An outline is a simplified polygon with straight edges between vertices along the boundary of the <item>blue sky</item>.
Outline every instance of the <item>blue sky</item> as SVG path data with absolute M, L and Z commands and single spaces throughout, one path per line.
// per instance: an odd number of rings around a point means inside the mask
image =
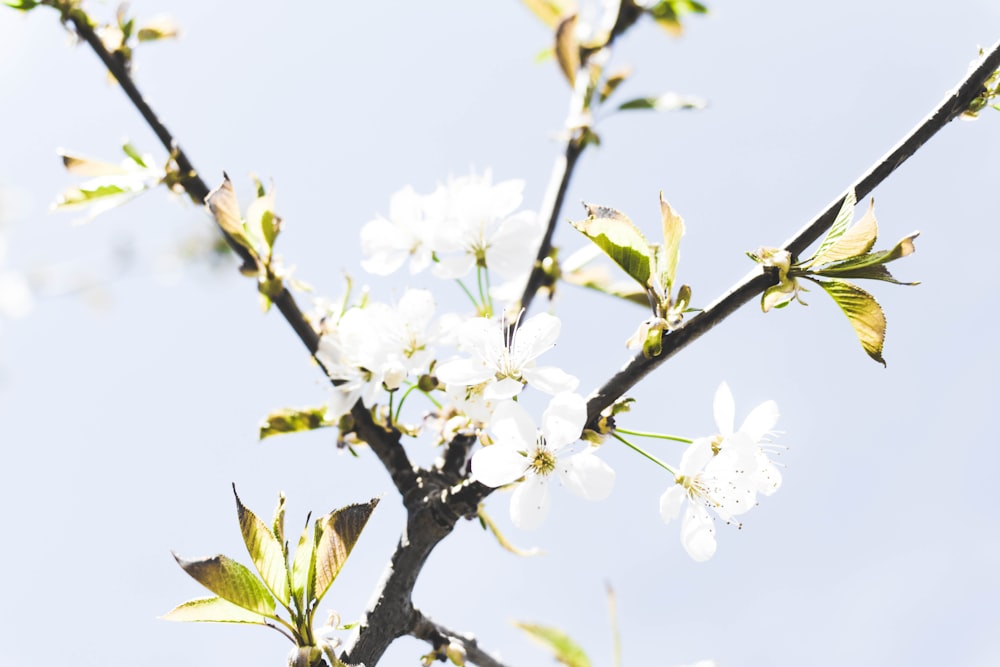
M 433 554 L 415 591 L 415 605 L 447 626 L 470 632 L 513 664 L 542 664 L 549 659 L 510 625 L 515 619 L 556 625 L 578 639 L 598 665 L 611 663 L 604 582 L 617 590 L 625 665 L 678 665 L 710 656 L 726 667 L 949 664 L 984 667 L 1000 661 L 996 599 L 1000 595 L 996 412 L 1000 392 L 991 250 L 997 245 L 1000 114 L 991 111 L 975 123 L 953 122 L 874 193 L 884 247 L 918 228 L 917 253 L 892 267 L 895 275 L 920 287 L 871 286 L 889 316 L 885 369 L 866 358 L 834 304 L 814 290 L 808 306 L 767 314 L 747 306 L 636 389 L 631 427 L 699 436 L 714 431 L 710 401 L 722 379 L 733 387 L 739 420 L 761 400 L 776 399 L 782 412 L 784 486 L 736 527 L 719 526 L 719 553 L 709 563 L 692 563 L 655 509 L 667 482 L 662 472 L 626 450 L 604 448 L 619 480 L 611 499 L 594 505 L 557 491 L 552 514 L 539 532 L 522 533 L 510 526 L 502 493 L 490 498 L 487 507 L 515 543 L 544 548 L 545 556 L 525 560 L 504 552 L 473 523 L 463 524 Z M 2 553 L 9 601 L 0 612 L 0 664 L 25 667 L 56 651 L 79 665 L 278 665 L 288 648 L 277 634 L 253 628 L 174 625 L 155 618 L 200 591 L 169 555 L 243 554 L 229 484 L 235 482 L 246 505 L 268 515 L 281 489 L 289 496 L 288 522 L 381 494 L 384 500 L 324 605 L 351 619 L 362 611 L 399 534 L 404 513 L 375 458 L 342 456 L 325 431 L 257 443 L 256 426 L 270 409 L 322 403 L 327 387 L 282 319 L 260 313 L 252 283 L 230 270 L 178 264 L 169 257 L 182 241 L 211 231 L 201 208 L 155 191 L 83 227 L 47 210 L 56 193 L 73 182 L 56 159 L 56 147 L 115 160 L 123 138 L 164 160 L 152 135 L 84 46 L 72 46 L 53 12 L 40 9 L 27 17 L 0 12 L 0 172 L 8 268 L 62 279 L 40 287 L 33 312 L 0 328 L 0 416 L 4 425 L 0 496 L 7 511 Z M 131 3 L 140 18 L 167 11 L 184 26 L 182 40 L 139 48 L 136 81 L 210 183 L 228 171 L 246 201 L 252 173 L 274 181 L 286 228 L 279 251 L 321 295 L 338 296 L 345 271 L 363 282 L 357 232 L 405 184 L 425 193 L 450 175 L 491 168 L 496 179 L 525 178 L 526 207 L 540 205 L 570 92 L 552 63 L 533 62 L 550 38 L 521 3 L 359 3 L 292 9 L 275 3 L 142 2 Z M 718 2 L 678 40 L 645 23 L 621 40 L 613 59 L 636 69 L 621 98 L 672 91 L 705 97 L 710 106 L 698 113 L 615 115 L 598 125 L 604 144 L 582 158 L 563 218 L 582 217 L 581 200 L 614 206 L 655 233 L 660 190 L 688 222 L 678 273 L 704 306 L 752 267 L 743 252 L 783 242 L 920 121 L 962 76 L 977 50 L 1000 37 L 996 0 L 962 0 L 932 13 L 895 0 L 830 4 Z M 599 385 L 629 357 L 623 345 L 644 312 L 567 286 L 556 305 L 564 333 L 547 360 L 579 375 L 584 393 Z M 402 639 L 383 663 L 413 665 L 426 646 Z M 387 301 L 404 289 L 401 281 L 371 279 L 373 296 Z M 566 224 L 555 243 L 572 250 L 582 243 Z M 110 267 L 121 247 L 133 258 L 122 271 Z M 435 454 L 418 448 L 411 455 L 425 463 Z M 64 295 L 67 282 L 92 288 Z

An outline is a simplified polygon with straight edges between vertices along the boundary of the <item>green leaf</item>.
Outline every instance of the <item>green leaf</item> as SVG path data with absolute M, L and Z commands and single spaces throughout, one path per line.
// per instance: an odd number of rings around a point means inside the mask
M 535 641 L 552 651 L 556 660 L 567 667 L 590 667 L 591 662 L 582 649 L 576 643 L 560 630 L 542 625 L 516 622 L 515 626 L 523 630 Z
M 660 204 L 664 244 L 661 251 L 658 255 L 657 270 L 660 275 L 660 283 L 669 297 L 674 282 L 679 253 L 680 242 L 685 232 L 685 226 L 683 220 L 671 207 L 660 192 Z
M 847 266 L 848 262 L 825 266 L 812 273 L 819 276 L 853 280 L 862 279 L 878 280 L 898 285 L 915 286 L 920 282 L 905 282 L 895 279 L 884 265 L 877 265 L 853 267 Z
M 816 266 L 852 257 L 863 255 L 869 252 L 877 239 L 878 229 L 873 210 L 873 199 L 868 210 L 860 220 L 842 234 L 834 241 L 828 245 L 824 241 L 824 245 L 806 265 L 810 266 Z
M 320 428 L 324 428 L 337 425 L 332 422 L 326 421 L 326 406 L 321 405 L 313 408 L 283 408 L 270 413 L 260 426 L 260 440 L 283 433 L 296 433 L 300 431 L 310 431 Z
M 120 165 L 110 163 L 95 159 L 60 151 L 59 154 L 65 168 L 71 174 L 88 177 L 100 177 L 118 175 L 129 173 L 128 170 Z
M 822 241 L 820 246 L 809 262 L 810 263 L 821 255 L 841 237 L 846 231 L 853 217 L 854 208 L 856 204 L 856 196 L 853 188 L 846 194 L 833 224 Z
M 181 558 L 174 553 L 175 560 L 193 578 L 217 595 L 243 608 L 264 616 L 275 617 L 275 601 L 264 585 L 250 570 L 241 564 L 221 554 L 212 557 L 190 561 Z
M 272 531 L 275 537 L 283 546 L 283 551 L 286 551 L 284 529 L 286 497 L 283 493 L 279 493 L 279 500 L 273 516 L 272 527 Z
M 562 16 L 565 14 L 570 3 L 556 0 L 523 0 L 524 5 L 550 28 L 555 28 L 558 24 Z
M 5 0 L 4 4 L 7 6 L 20 11 L 28 11 L 34 8 L 40 4 L 37 0 Z
M 165 614 L 161 619 L 170 621 L 183 622 L 206 622 L 245 623 L 265 625 L 268 618 L 242 608 L 219 597 L 207 597 L 190 600 L 179 605 Z
M 131 143 L 126 142 L 122 147 L 124 153 L 138 165 L 143 168 L 149 168 L 149 166 Z
M 599 91 L 599 101 L 602 103 L 607 100 L 628 77 L 632 75 L 632 70 L 629 66 L 619 70 L 608 76 L 602 85 Z
M 634 98 L 619 105 L 616 110 L 651 110 L 664 112 L 669 111 L 706 108 L 707 104 L 704 99 L 693 96 L 683 95 L 673 92 L 668 92 L 659 96 Z
M 164 39 L 176 38 L 180 32 L 178 24 L 172 19 L 168 17 L 158 17 L 152 19 L 137 30 L 136 37 L 141 42 L 147 42 L 156 41 Z
M 236 241 L 249 250 L 256 256 L 256 252 L 248 239 L 241 216 L 238 202 L 232 183 L 227 174 L 224 173 L 224 182 L 210 193 L 205 199 L 205 203 L 221 229 Z
M 886 328 L 886 320 L 883 310 L 872 295 L 851 283 L 838 280 L 816 280 L 834 300 L 846 315 L 865 351 L 871 358 L 885 366 L 882 354 Z
M 314 599 L 318 602 L 324 595 L 342 568 L 379 500 L 375 498 L 367 503 L 353 504 L 335 511 L 316 520 L 321 533 L 316 544 L 315 582 Z
M 571 223 L 576 229 L 584 234 L 614 260 L 626 273 L 640 284 L 644 290 L 649 287 L 651 274 L 652 252 L 649 244 L 640 231 L 624 213 L 607 207 L 585 204 L 589 217 L 583 221 Z
M 919 232 L 915 232 L 899 241 L 891 250 L 881 251 L 854 256 L 827 264 L 820 265 L 809 272 L 819 275 L 826 275 L 842 277 L 874 277 L 878 279 L 886 279 L 879 276 L 858 276 L 853 274 L 865 269 L 877 267 L 909 255 L 915 252 L 914 239 L 919 236 Z M 898 282 L 891 278 L 890 282 Z M 886 269 L 885 274 L 889 274 Z
M 308 518 L 297 545 L 292 565 L 292 594 L 300 601 L 300 605 L 303 609 L 313 597 L 315 573 L 315 550 L 316 540 L 312 538 Z
M 137 194 L 136 191 L 113 184 L 105 184 L 91 188 L 77 187 L 68 189 L 61 193 L 54 204 L 55 208 L 66 208 L 86 204 L 99 199 L 129 194 Z
M 576 74 L 580 67 L 580 49 L 576 36 L 577 14 L 571 14 L 560 21 L 555 34 L 555 54 L 561 70 L 571 86 L 575 85 Z
M 267 586 L 283 605 L 288 606 L 290 601 L 289 597 L 287 564 L 281 544 L 265 523 L 250 510 L 243 505 L 233 485 L 242 536 L 254 565 Z
M 632 302 L 643 307 L 650 307 L 649 298 L 646 291 L 637 287 L 632 282 L 614 281 L 611 277 L 606 267 L 582 267 L 573 271 L 562 273 L 562 279 L 568 283 L 591 289 Z

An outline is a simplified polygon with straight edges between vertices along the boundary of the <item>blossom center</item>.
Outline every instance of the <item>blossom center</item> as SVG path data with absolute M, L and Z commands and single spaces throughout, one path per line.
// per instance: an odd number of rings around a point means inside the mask
M 529 469 L 537 475 L 546 476 L 550 474 L 555 470 L 556 464 L 556 458 L 552 452 L 547 448 L 543 437 L 539 436 L 535 449 L 530 454 Z

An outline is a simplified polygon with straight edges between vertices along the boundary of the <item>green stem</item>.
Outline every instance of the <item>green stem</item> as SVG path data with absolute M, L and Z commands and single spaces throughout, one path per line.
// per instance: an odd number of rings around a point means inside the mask
M 690 444 L 694 441 L 691 439 L 685 438 L 678 436 L 648 432 L 635 431 L 616 427 L 615 431 L 626 434 L 641 437 L 646 437 L 666 440 Z
M 679 474 L 670 466 L 658 458 L 652 455 L 641 448 L 633 444 L 622 437 L 615 430 L 611 435 L 618 440 L 630 448 L 669 472 L 676 478 Z
M 460 279 L 456 279 L 456 282 L 472 303 L 476 308 L 478 312 L 481 307 L 479 303 L 476 300 L 474 296 L 467 287 Z
M 418 389 L 418 384 L 410 384 L 401 397 L 393 418 L 393 424 L 398 423 L 400 414 L 406 399 L 413 390 Z

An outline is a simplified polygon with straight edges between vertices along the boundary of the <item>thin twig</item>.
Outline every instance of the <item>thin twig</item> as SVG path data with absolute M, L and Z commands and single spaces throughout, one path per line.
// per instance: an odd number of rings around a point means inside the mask
M 165 148 L 171 153 L 182 176 L 181 183 L 190 198 L 202 205 L 210 190 L 174 137 L 147 103 L 129 74 L 124 62 L 109 52 L 95 31 L 87 16 L 80 11 L 73 11 L 65 15 L 79 37 L 87 43 L 118 82 L 122 89 Z M 379 427 L 368 412 L 358 404 L 352 412 L 358 432 L 369 445 L 386 468 L 401 495 L 413 487 L 415 478 L 414 468 L 399 441 L 399 434 Z M 308 351 L 323 369 L 322 363 L 315 357 L 319 346 L 319 336 L 299 307 L 289 290 L 284 287 L 273 302 Z M 247 249 L 219 227 L 220 232 L 228 244 L 246 265 L 254 266 L 255 262 Z
M 870 169 L 858 179 L 823 211 L 786 242 L 783 247 L 796 256 L 821 236 L 834 221 L 848 190 L 854 190 L 858 199 L 866 196 L 945 125 L 963 112 L 982 91 L 985 82 L 1000 66 L 1000 40 L 984 54 L 982 59 L 945 98 L 934 111 Z M 776 282 L 776 273 L 773 269 L 759 268 L 753 270 L 709 306 L 676 329 L 664 335 L 662 355 L 648 359 L 639 353 L 602 386 L 591 394 L 588 401 L 588 421 L 593 421 L 604 410 L 647 375 L 693 341 L 698 339 L 742 306 Z
M 413 610 L 415 620 L 410 634 L 414 637 L 429 642 L 436 651 L 442 649 L 442 644 L 448 641 L 458 641 L 464 649 L 467 660 L 473 664 L 482 667 L 504 667 L 504 664 L 480 648 L 477 641 L 473 635 L 455 632 L 433 621 L 417 609 Z

